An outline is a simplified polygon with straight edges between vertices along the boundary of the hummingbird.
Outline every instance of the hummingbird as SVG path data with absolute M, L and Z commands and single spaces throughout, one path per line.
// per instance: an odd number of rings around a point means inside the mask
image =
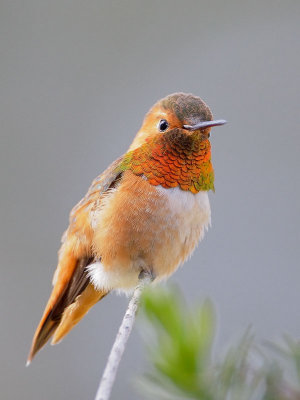
M 115 161 L 93 181 L 84 198 L 71 210 L 68 227 L 62 237 L 62 242 L 58 255 L 58 264 L 53 277 L 53 289 L 40 322 L 34 335 L 27 363 L 28 365 L 35 355 L 52 336 L 52 344 L 56 344 L 79 322 L 89 309 L 110 292 L 116 290 L 127 293 L 132 292 L 138 283 L 140 274 L 144 272 L 151 275 L 155 281 L 166 279 L 190 256 L 210 225 L 211 213 L 208 192 L 214 189 L 214 172 L 211 160 L 210 132 L 212 127 L 225 124 L 226 120 L 213 120 L 211 111 L 201 98 L 191 94 L 174 93 L 158 101 L 146 115 L 142 124 L 127 152 Z

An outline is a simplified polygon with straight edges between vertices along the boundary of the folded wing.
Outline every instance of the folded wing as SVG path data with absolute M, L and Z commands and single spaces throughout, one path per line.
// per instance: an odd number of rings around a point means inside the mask
M 62 244 L 59 254 L 58 265 L 53 278 L 53 289 L 47 304 L 43 315 L 34 335 L 30 352 L 28 358 L 28 363 L 30 363 L 34 356 L 44 345 L 53 335 L 52 343 L 56 343 L 62 339 L 80 320 L 93 305 L 105 296 L 107 292 L 96 290 L 90 281 L 87 270 L 87 266 L 95 261 L 92 250 L 93 229 L 92 224 L 92 215 L 101 205 L 101 201 L 107 192 L 118 184 L 122 176 L 119 167 L 124 157 L 121 157 L 110 165 L 106 171 L 94 180 L 86 195 L 72 210 L 70 214 L 70 224 L 62 239 Z

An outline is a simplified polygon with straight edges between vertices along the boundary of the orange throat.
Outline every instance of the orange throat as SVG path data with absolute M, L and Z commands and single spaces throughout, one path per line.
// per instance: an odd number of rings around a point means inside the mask
M 142 175 L 146 177 L 149 183 L 156 186 L 160 185 L 165 188 L 170 188 L 178 186 L 183 190 L 195 193 L 202 191 L 214 190 L 214 173 L 211 161 L 211 146 L 208 138 L 202 139 L 198 132 L 188 135 L 181 133 L 179 129 L 174 129 L 167 135 L 147 139 L 143 145 L 127 153 L 120 167 L 120 171 L 130 170 L 136 175 Z

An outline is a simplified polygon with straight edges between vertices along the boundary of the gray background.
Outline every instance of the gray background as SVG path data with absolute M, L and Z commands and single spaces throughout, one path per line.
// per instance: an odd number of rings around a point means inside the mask
M 300 4 L 298 0 L 270 1 L 93 1 L 10 1 L 0 0 L 0 95 L 1 141 L 0 151 L 1 217 L 0 387 L 1 399 L 59 400 L 64 399 L 92 399 L 111 345 L 127 303 L 127 298 L 111 295 L 103 300 L 59 346 L 47 348 L 39 354 L 29 369 L 24 367 L 32 336 L 48 297 L 61 233 L 66 227 L 69 210 L 85 192 L 92 179 L 127 149 L 146 111 L 157 99 L 175 91 L 192 92 L 202 97 L 212 109 L 216 118 L 224 118 L 230 121 L 225 127 L 215 128 L 212 135 L 213 159 L 216 175 L 216 193 L 211 195 L 213 226 L 189 262 L 172 278 L 191 302 L 210 296 L 217 306 L 219 325 L 219 343 L 226 343 L 236 337 L 251 323 L 259 338 L 277 338 L 285 331 L 299 337 L 300 324 L 299 261 L 299 121 L 299 22 Z M 128 345 L 113 393 L 112 399 L 139 399 L 130 382 L 133 377 L 145 369 L 145 351 L 140 334 L 136 328 Z

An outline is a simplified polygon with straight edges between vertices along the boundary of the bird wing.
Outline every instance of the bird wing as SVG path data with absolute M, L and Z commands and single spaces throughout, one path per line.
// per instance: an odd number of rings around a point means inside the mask
M 47 304 L 43 315 L 34 335 L 30 352 L 28 358 L 29 364 L 36 353 L 49 339 L 54 333 L 53 343 L 57 343 L 83 317 L 90 307 L 104 297 L 107 293 L 95 289 L 88 276 L 86 267 L 93 262 L 92 245 L 93 231 L 92 224 L 93 214 L 101 206 L 101 202 L 106 193 L 111 189 L 115 187 L 122 176 L 122 172 L 119 167 L 123 159 L 123 156 L 114 162 L 100 175 L 93 181 L 86 195 L 72 210 L 70 214 L 69 226 L 62 238 L 62 243 L 59 253 L 58 264 L 53 279 L 53 289 Z

